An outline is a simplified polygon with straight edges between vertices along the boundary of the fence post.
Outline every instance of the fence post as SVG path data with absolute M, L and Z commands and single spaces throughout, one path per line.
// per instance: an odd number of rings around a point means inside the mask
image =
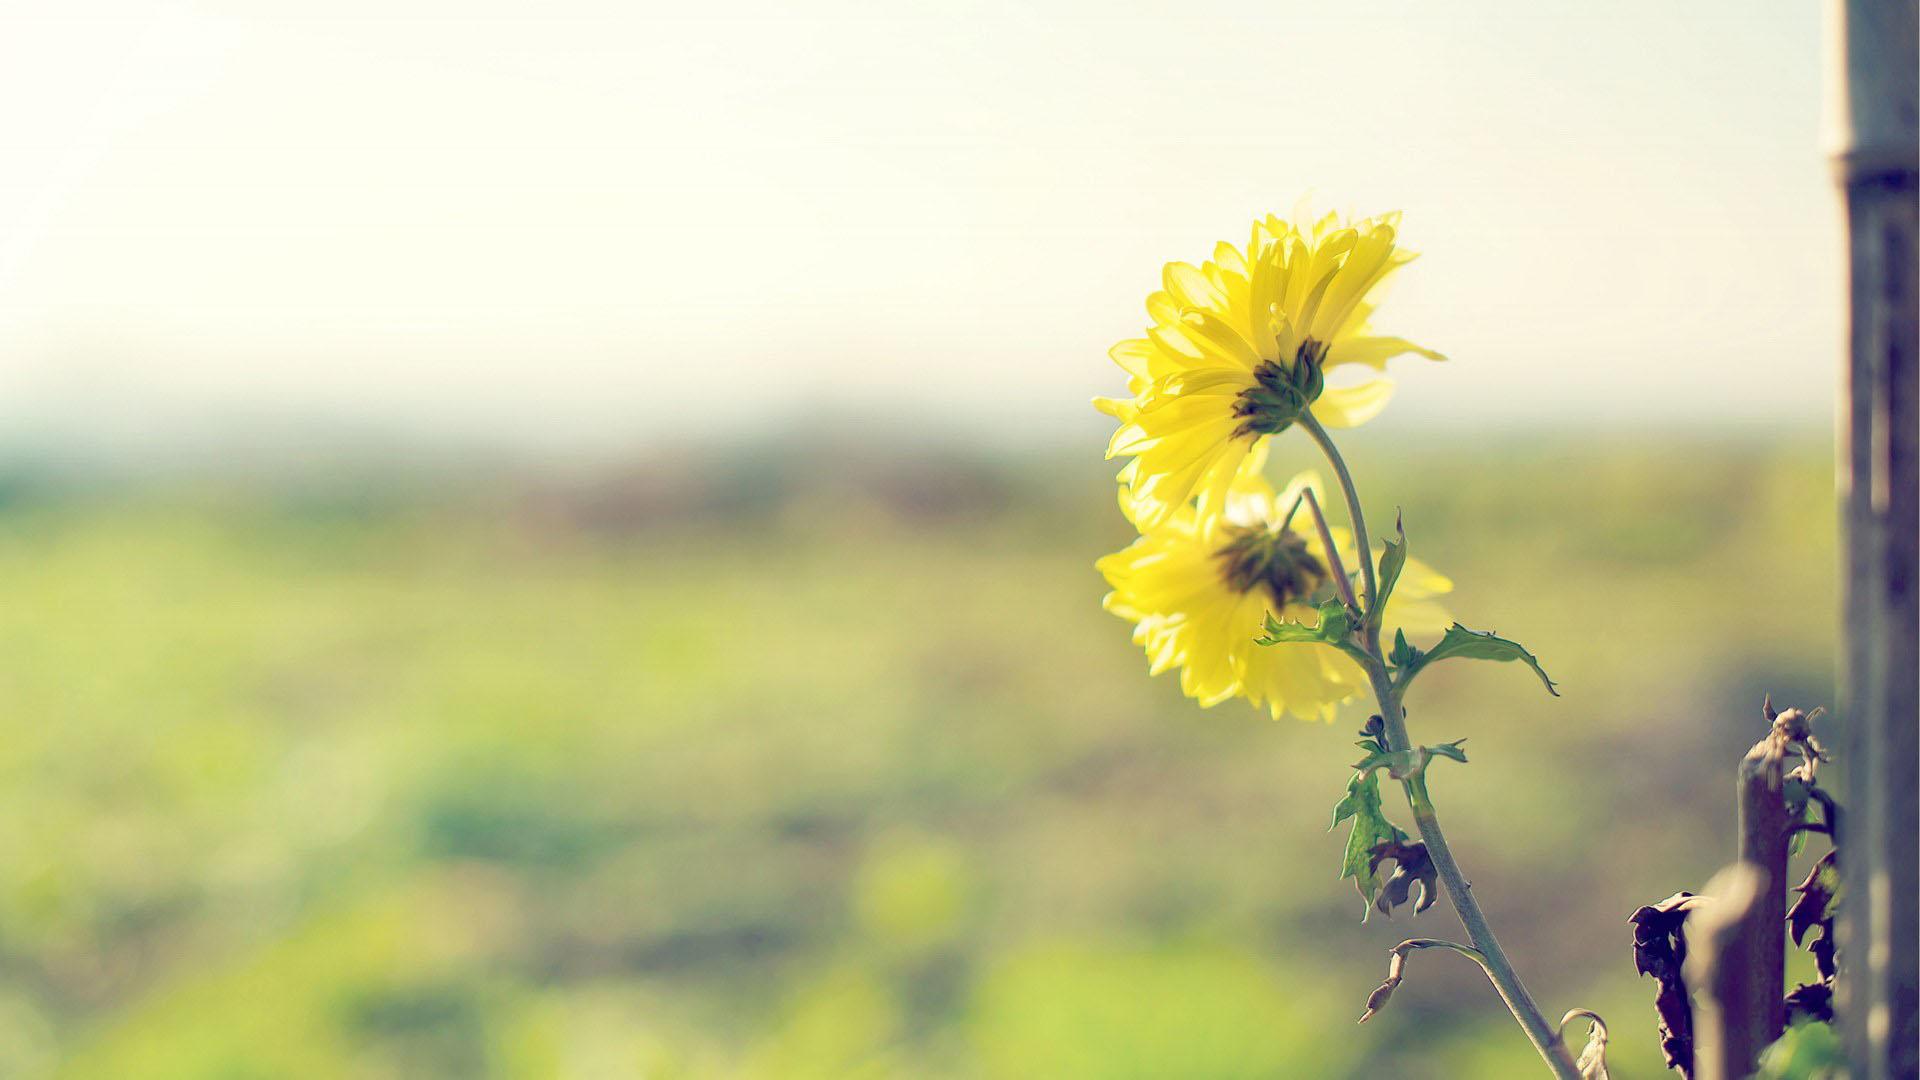
M 1849 828 L 1841 864 L 1847 890 L 1841 913 L 1839 1011 L 1855 1080 L 1895 1080 L 1920 1073 L 1920 1030 L 1916 1030 L 1920 957 L 1920 856 L 1920 607 L 1916 606 L 1920 557 L 1920 470 L 1915 467 L 1920 428 L 1916 279 L 1916 175 L 1920 161 L 1920 80 L 1916 80 L 1916 37 L 1920 30 L 1914 0 L 1833 0 L 1832 37 L 1841 57 L 1836 163 L 1849 221 L 1849 351 L 1842 402 L 1839 474 L 1845 542 L 1843 683 L 1839 718 L 1848 782 Z
M 1780 999 L 1780 990 L 1760 987 L 1754 973 L 1754 942 L 1765 935 L 1760 924 L 1765 873 L 1751 864 L 1737 861 L 1716 874 L 1705 887 L 1705 902 L 1687 916 L 1688 954 L 1683 974 L 1693 992 L 1693 1080 L 1740 1080 L 1751 1072 L 1758 1053 L 1769 1044 L 1762 1040 L 1755 1018 L 1764 1008 L 1756 995 Z
M 1737 781 L 1738 859 L 1760 873 L 1748 930 L 1740 940 L 1747 983 L 1745 1024 L 1749 1033 L 1742 1050 L 1741 1071 L 1730 1075 L 1743 1076 L 1757 1067 L 1758 1053 L 1781 1036 L 1785 1022 L 1787 904 L 1790 821 L 1784 791 L 1783 769 L 1779 755 L 1770 754 L 1771 738 L 1759 742 L 1740 763 Z

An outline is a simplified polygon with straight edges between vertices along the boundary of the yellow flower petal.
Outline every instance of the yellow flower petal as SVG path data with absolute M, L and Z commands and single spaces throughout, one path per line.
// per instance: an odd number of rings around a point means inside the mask
M 1349 364 L 1363 364 L 1383 371 L 1388 360 L 1407 354 L 1414 354 L 1436 361 L 1445 361 L 1448 357 L 1402 338 L 1367 335 L 1338 339 L 1329 351 L 1326 363 L 1328 369 Z
M 1180 504 L 1152 522 L 1140 519 L 1141 536 L 1131 545 L 1095 564 L 1112 590 L 1102 602 L 1106 609 L 1134 624 L 1133 641 L 1141 647 L 1155 676 L 1179 668 L 1181 690 L 1206 708 L 1239 696 L 1276 718 L 1289 715 L 1312 720 L 1332 720 L 1340 705 L 1359 696 L 1367 688 L 1364 674 L 1350 658 L 1326 645 L 1256 646 L 1268 612 L 1309 623 L 1318 616 L 1311 603 L 1321 598 L 1273 594 L 1281 585 L 1234 575 L 1228 545 L 1275 530 L 1297 491 L 1321 483 L 1315 473 L 1301 473 L 1278 494 L 1260 471 L 1268 453 L 1263 439 L 1210 463 L 1203 483 L 1224 482 L 1221 495 L 1201 495 L 1199 504 Z M 1426 590 L 1443 591 L 1451 584 L 1424 564 L 1411 560 L 1386 614 L 1387 627 L 1425 633 L 1445 627 L 1445 613 Z M 1288 528 L 1323 567 L 1331 564 L 1307 515 L 1298 514 Z M 1144 458 L 1122 471 L 1122 506 L 1131 518 L 1139 518 L 1139 491 L 1154 487 L 1130 473 Z M 1359 566 L 1347 529 L 1328 529 L 1349 571 Z
M 1348 428 L 1357 426 L 1382 412 L 1392 394 L 1393 384 L 1391 379 L 1381 378 L 1353 386 L 1327 388 L 1311 407 L 1312 414 L 1329 428 Z
M 1097 397 L 1095 407 L 1122 422 L 1110 443 L 1109 456 L 1135 456 L 1133 506 L 1141 524 L 1157 524 L 1198 498 L 1214 513 L 1226 504 L 1233 473 L 1262 439 L 1283 431 L 1296 417 L 1286 387 L 1320 395 L 1309 407 L 1327 426 L 1350 427 L 1377 415 L 1392 392 L 1385 381 L 1323 390 L 1322 372 L 1300 370 L 1299 364 L 1360 364 L 1380 369 L 1393 357 L 1409 353 L 1441 360 L 1440 354 L 1397 337 L 1373 334 L 1368 325 L 1378 284 L 1413 256 L 1398 245 L 1398 214 L 1351 221 L 1330 213 L 1308 227 L 1270 215 L 1253 223 L 1245 248 L 1218 243 L 1210 260 L 1198 265 L 1176 261 L 1163 267 L 1162 288 L 1148 295 L 1146 336 L 1120 342 L 1109 353 L 1127 375 L 1126 397 Z

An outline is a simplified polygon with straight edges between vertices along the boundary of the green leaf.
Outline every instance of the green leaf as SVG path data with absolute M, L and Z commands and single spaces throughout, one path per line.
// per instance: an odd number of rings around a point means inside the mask
M 1384 547 L 1379 559 L 1376 593 L 1366 617 L 1366 624 L 1377 629 L 1381 625 L 1386 605 L 1407 562 L 1407 542 L 1401 518 L 1397 513 L 1396 518 L 1397 541 L 1390 539 L 1384 541 Z M 1365 557 L 1371 557 L 1370 551 Z
M 1456 622 L 1445 633 L 1441 641 L 1428 651 L 1422 659 L 1403 676 L 1403 683 L 1419 671 L 1439 660 L 1457 658 L 1503 662 L 1522 661 L 1534 670 L 1550 694 L 1559 696 L 1554 682 L 1545 672 L 1534 655 L 1519 644 L 1490 632 L 1475 632 Z
M 1468 762 L 1461 745 L 1466 740 L 1462 739 L 1436 746 L 1426 746 L 1398 751 L 1381 750 L 1362 743 L 1362 748 L 1370 750 L 1369 755 L 1353 767 L 1365 774 L 1385 767 L 1394 780 L 1404 780 L 1423 771 L 1431 757 L 1444 757 L 1462 763 Z
M 1758 1072 L 1754 1074 L 1757 1080 L 1784 1080 L 1788 1078 L 1835 1077 L 1844 1075 L 1846 1060 L 1844 1050 L 1832 1025 L 1815 1022 L 1804 1022 L 1790 1026 L 1778 1040 L 1761 1053 Z
M 1404 669 L 1416 666 L 1423 655 L 1422 651 L 1409 644 L 1402 630 L 1396 629 L 1394 643 L 1388 655 L 1389 663 L 1394 667 Z
M 1370 770 L 1355 773 L 1349 782 L 1347 792 L 1336 806 L 1330 830 L 1351 818 L 1352 824 L 1343 857 L 1341 880 L 1352 877 L 1369 910 L 1379 888 L 1371 853 L 1383 843 L 1405 843 L 1407 835 L 1385 817 L 1382 807 L 1377 774 Z
M 1402 779 L 1407 775 L 1415 759 L 1413 750 L 1392 751 L 1373 749 L 1368 756 L 1353 766 L 1359 772 L 1370 772 L 1385 767 L 1395 779 Z
M 1806 823 L 1812 820 L 1812 801 L 1808 793 L 1808 786 L 1802 778 L 1788 778 L 1783 786 L 1783 795 L 1790 823 Z M 1809 830 L 1795 829 L 1789 836 L 1789 857 L 1798 856 L 1804 848 Z
M 1298 643 L 1318 643 L 1345 646 L 1351 630 L 1351 620 L 1344 603 L 1337 599 L 1331 599 L 1318 606 L 1319 622 L 1313 627 L 1294 620 L 1277 620 L 1270 612 L 1266 618 L 1266 636 L 1256 639 L 1256 644 L 1268 646 L 1277 644 Z

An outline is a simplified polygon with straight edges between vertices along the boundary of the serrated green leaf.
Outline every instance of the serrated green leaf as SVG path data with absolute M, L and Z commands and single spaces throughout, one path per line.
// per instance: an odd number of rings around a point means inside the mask
M 1406 841 L 1407 835 L 1387 819 L 1382 808 L 1377 774 L 1371 771 L 1355 773 L 1349 782 L 1346 795 L 1336 805 L 1330 830 L 1350 818 L 1352 825 L 1344 852 L 1340 879 L 1353 878 L 1363 898 L 1370 907 L 1379 888 L 1371 855 L 1380 844 L 1391 842 L 1398 843 Z
M 1339 599 L 1331 599 L 1318 606 L 1319 621 L 1313 627 L 1291 619 L 1277 619 L 1270 613 L 1266 616 L 1265 636 L 1256 639 L 1256 644 L 1266 646 L 1297 643 L 1345 645 L 1351 629 L 1351 619 L 1345 606 Z
M 1559 696 L 1554 682 L 1546 673 L 1533 654 L 1517 643 L 1488 632 L 1473 631 L 1456 622 L 1448 628 L 1441 641 L 1430 649 L 1415 667 L 1408 670 L 1403 682 L 1436 661 L 1455 658 L 1486 660 L 1500 662 L 1522 661 L 1536 673 L 1550 694 Z
M 1347 794 L 1335 805 L 1332 821 L 1329 826 L 1329 832 L 1344 821 L 1357 815 L 1365 806 L 1364 799 L 1357 785 L 1360 779 L 1357 775 L 1350 783 Z M 1374 786 L 1376 803 L 1377 801 L 1377 782 Z
M 1376 593 L 1366 617 L 1366 625 L 1375 628 L 1381 626 L 1387 602 L 1405 566 L 1407 559 L 1407 542 L 1401 518 L 1397 514 L 1396 522 L 1397 541 L 1392 539 L 1385 540 L 1383 550 L 1379 558 Z
M 1468 759 L 1461 746 L 1464 742 L 1465 738 L 1425 748 L 1433 755 L 1445 757 L 1461 763 L 1466 763 Z

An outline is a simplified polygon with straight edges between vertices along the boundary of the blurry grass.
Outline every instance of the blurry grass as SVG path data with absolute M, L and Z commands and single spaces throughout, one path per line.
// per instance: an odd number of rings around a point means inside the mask
M 16 489 L 0 515 L 0 1075 L 153 1076 L 1154 1076 L 1525 1075 L 1530 1053 L 1474 970 L 1428 955 L 1377 1022 L 1351 1025 L 1406 921 L 1358 923 L 1359 899 L 1334 877 L 1341 837 L 1324 832 L 1362 712 L 1333 728 L 1267 721 L 1234 704 L 1203 713 L 1146 672 L 1121 623 L 1100 611 L 1092 558 L 1126 541 L 1104 464 L 1066 459 L 1006 463 L 862 453 L 825 459 L 782 454 L 522 490 L 276 492 Z M 1729 851 L 1728 763 L 1759 733 L 1759 695 L 1830 704 L 1834 614 L 1831 470 L 1825 445 L 1624 440 L 1441 446 L 1409 456 L 1353 438 L 1354 463 L 1377 514 L 1403 506 L 1415 551 L 1457 579 L 1456 614 L 1526 641 L 1564 684 L 1562 700 L 1505 668 L 1438 669 L 1423 679 L 1411 724 L 1424 741 L 1468 737 L 1473 764 L 1433 780 L 1461 857 L 1529 979 L 1554 1009 L 1595 1004 L 1613 1021 L 1619 1073 L 1655 1075 L 1650 997 L 1633 976 L 1625 917 L 1636 905 L 1702 882 Z M 1443 907 L 1419 922 L 1420 933 L 1453 933 Z

